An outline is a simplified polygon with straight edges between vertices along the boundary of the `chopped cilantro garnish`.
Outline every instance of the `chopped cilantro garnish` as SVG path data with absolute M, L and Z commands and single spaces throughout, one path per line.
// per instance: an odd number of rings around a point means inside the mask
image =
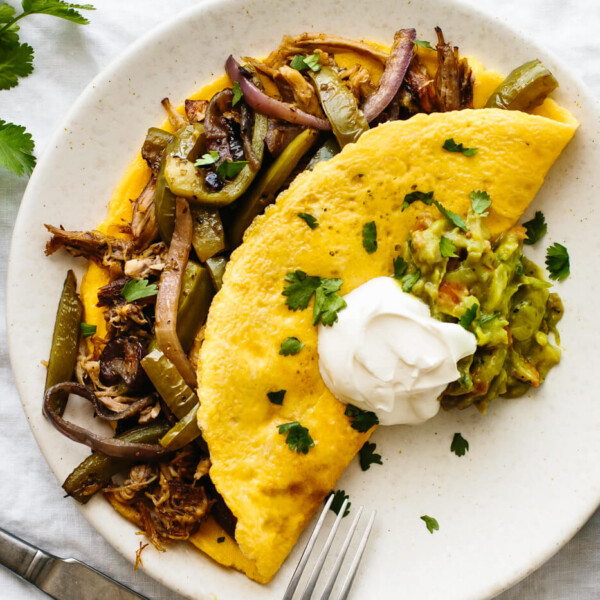
M 486 210 L 490 207 L 492 202 L 488 193 L 484 191 L 472 191 L 470 195 L 472 206 L 473 211 L 480 216 L 485 217 L 489 215 L 489 211 Z
M 197 160 L 193 165 L 197 167 L 202 167 L 209 166 L 214 164 L 218 161 L 220 157 L 218 152 L 214 151 L 210 151 L 210 152 L 203 154 L 202 157 Z
M 325 500 L 326 502 L 333 494 L 333 499 L 330 506 L 330 510 L 334 512 L 338 516 L 343 505 L 345 500 L 349 499 L 349 495 L 346 494 L 344 490 L 337 490 L 337 491 L 329 493 Z M 350 512 L 351 502 L 348 502 L 346 506 L 344 511 L 343 518 L 347 516 Z
M 567 248 L 561 244 L 555 243 L 547 249 L 546 258 L 545 263 L 551 279 L 561 281 L 565 279 L 570 273 L 570 260 Z
M 86 323 L 82 322 L 81 324 L 80 322 L 80 327 L 81 333 L 84 338 L 89 337 L 95 334 L 97 329 L 96 325 Z
M 300 453 L 307 454 L 309 449 L 310 448 L 314 447 L 314 442 L 309 434 L 309 430 L 301 425 L 299 422 L 291 422 L 277 426 L 279 434 L 287 434 L 286 442 L 291 450 Z
M 287 337 L 281 344 L 279 354 L 285 356 L 298 354 L 305 345 L 295 337 Z
M 304 220 L 311 229 L 316 229 L 318 226 L 318 222 L 316 218 L 312 215 L 308 213 L 300 212 L 302 213 L 298 213 L 298 217 L 299 217 Z
M 467 232 L 467 227 L 462 217 L 446 208 L 436 200 L 432 202 L 445 217 L 456 226 L 462 230 Z
M 420 517 L 425 523 L 428 530 L 432 535 L 434 530 L 439 530 L 439 525 L 436 519 L 425 515 Z
M 310 69 L 314 72 L 318 72 L 321 68 L 319 60 L 319 53 L 315 53 L 309 56 L 295 55 L 290 63 L 290 67 L 299 71 Z
M 421 275 L 420 269 L 415 271 L 408 273 L 402 277 L 402 290 L 407 293 L 411 291 L 413 287 L 419 279 Z
M 433 201 L 433 191 L 427 193 L 419 191 L 415 191 L 405 195 L 403 203 L 401 207 L 401 211 L 403 211 L 410 206 L 413 202 L 417 201 L 421 201 L 428 205 L 431 205 Z
M 306 308 L 313 294 L 321 283 L 321 278 L 317 276 L 310 276 L 300 270 L 295 270 L 297 271 L 288 273 L 285 279 L 287 283 L 282 294 L 287 297 L 286 304 L 291 310 L 302 310 Z
M 528 221 L 523 224 L 526 229 L 527 236 L 523 243 L 529 245 L 533 245 L 543 237 L 547 232 L 547 225 L 544 214 L 540 211 L 536 211 L 534 218 Z
M 365 249 L 369 254 L 374 253 L 377 249 L 377 233 L 375 221 L 371 221 L 364 224 L 362 232 L 362 242 Z
M 359 460 L 361 468 L 364 471 L 369 470 L 371 464 L 377 464 L 382 465 L 382 459 L 381 454 L 375 453 L 376 445 L 375 443 L 371 443 L 367 441 L 361 448 L 359 452 Z
M 401 280 L 406 271 L 408 266 L 406 262 L 403 257 L 399 256 L 393 260 L 394 274 L 394 278 L 399 281 Z
M 461 153 L 467 157 L 471 157 L 477 153 L 477 148 L 468 148 L 464 147 L 462 143 L 456 143 L 453 138 L 445 140 L 442 148 L 450 152 L 454 152 Z
M 476 302 L 470 306 L 460 318 L 458 322 L 463 328 L 468 329 L 471 324 L 474 320 L 477 314 L 478 306 Z
M 456 253 L 457 249 L 455 245 L 449 239 L 444 236 L 441 236 L 439 246 L 442 257 L 448 258 L 459 257 Z
M 465 454 L 469 449 L 469 444 L 467 440 L 463 438 L 460 433 L 455 433 L 452 441 L 450 450 L 458 456 L 460 457 L 465 455 Z
M 128 302 L 133 302 L 140 299 L 157 295 L 158 293 L 158 289 L 156 284 L 149 284 L 146 279 L 135 280 L 137 279 L 130 279 L 123 287 L 121 294 L 124 299 Z
M 482 314 L 482 315 L 479 320 L 479 323 L 482 325 L 491 321 L 499 317 L 501 314 L 500 312 L 496 312 L 491 314 L 487 315 Z
M 243 92 L 238 82 L 234 80 L 233 85 L 233 90 L 232 107 L 236 106 L 237 103 L 241 100 L 243 96 Z
M 249 164 L 248 161 L 230 161 L 226 159 L 218 165 L 216 170 L 217 176 L 221 179 L 226 179 L 230 180 L 235 178 L 245 166 Z
M 286 393 L 286 390 L 280 390 L 278 391 L 273 392 L 269 392 L 268 391 L 267 396 L 271 403 L 275 404 L 276 405 L 282 405 L 284 397 Z
M 377 415 L 373 412 L 364 410 L 352 405 L 347 405 L 344 414 L 350 418 L 352 428 L 362 433 L 366 432 L 379 423 Z
M 217 538 L 217 543 L 221 544 L 221 543 L 225 542 L 225 539 L 227 539 L 223 536 Z
M 419 40 L 414 40 L 413 43 L 416 46 L 427 48 L 431 50 L 435 50 L 431 45 L 429 41 Z

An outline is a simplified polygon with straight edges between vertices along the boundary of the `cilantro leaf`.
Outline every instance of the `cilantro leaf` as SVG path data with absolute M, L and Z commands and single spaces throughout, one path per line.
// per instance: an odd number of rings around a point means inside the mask
M 318 227 L 318 222 L 316 218 L 312 215 L 308 213 L 300 212 L 302 213 L 298 213 L 298 217 L 299 217 L 305 221 L 310 228 L 314 230 Z
M 415 270 L 415 271 L 408 273 L 402 277 L 402 290 L 407 293 L 411 292 L 412 289 L 421 276 L 420 270 Z
M 314 72 L 318 72 L 321 68 L 319 60 L 319 54 L 317 53 L 312 54 L 312 55 L 305 57 L 301 55 L 295 55 L 290 63 L 290 67 L 299 71 L 309 69 Z
M 399 256 L 393 260 L 394 274 L 394 278 L 400 281 L 405 273 L 408 266 L 406 262 L 403 257 Z
M 83 25 L 88 24 L 89 20 L 79 13 L 76 9 L 95 10 L 95 7 L 89 4 L 74 4 L 65 2 L 61 0 L 23 0 L 22 5 L 24 12 L 28 14 L 46 14 L 68 20 Z
M 379 423 L 377 415 L 373 412 L 364 410 L 349 404 L 346 408 L 344 414 L 350 418 L 352 428 L 362 433 L 366 432 Z
M 551 279 L 561 281 L 565 279 L 570 273 L 570 260 L 567 248 L 561 244 L 555 243 L 547 249 L 545 263 Z
M 84 338 L 89 337 L 95 334 L 97 329 L 96 325 L 95 325 L 82 322 L 81 321 L 80 326 L 81 333 Z
M 467 440 L 463 438 L 460 433 L 455 433 L 452 440 L 450 450 L 458 456 L 460 457 L 464 456 L 469 449 L 469 444 Z
M 27 133 L 24 127 L 6 122 L 0 119 L 0 165 L 12 171 L 18 176 L 31 173 L 36 163 L 36 159 L 32 154 L 34 147 L 34 143 L 31 137 L 31 134 Z
M 330 506 L 330 510 L 334 512 L 337 516 L 341 510 L 345 500 L 349 500 L 349 495 L 346 494 L 344 490 L 337 490 L 329 493 L 325 500 L 326 503 L 333 494 L 333 499 Z M 351 502 L 348 502 L 346 505 L 342 519 L 350 513 Z
M 492 202 L 488 193 L 484 191 L 471 191 L 470 196 L 473 211 L 480 216 L 485 217 L 489 215 L 489 211 L 486 210 L 490 207 Z
M 456 143 L 453 138 L 445 140 L 442 148 L 450 152 L 454 152 L 461 153 L 467 157 L 471 157 L 477 153 L 477 148 L 468 148 L 464 147 L 462 143 Z
M 12 21 L 15 13 L 15 9 L 11 6 L 5 3 L 0 5 L 0 23 L 8 23 Z
M 522 224 L 526 228 L 527 236 L 523 243 L 529 245 L 533 245 L 543 237 L 547 232 L 547 225 L 544 214 L 540 211 L 536 211 L 534 218 Z
M 491 321 L 499 317 L 501 314 L 500 312 L 496 312 L 488 315 L 482 315 L 479 320 L 479 323 L 482 325 Z
M 249 164 L 249 161 L 230 161 L 225 159 L 217 166 L 216 170 L 217 176 L 221 179 L 228 179 L 230 180 L 235 178 L 245 166 Z
M 309 430 L 301 425 L 299 422 L 291 422 L 277 426 L 279 434 L 287 434 L 286 443 L 292 451 L 299 453 L 307 454 L 309 449 L 315 445 L 313 440 L 309 434 Z
M 0 90 L 14 88 L 18 83 L 18 78 L 28 76 L 33 70 L 33 48 L 29 45 L 25 43 L 21 44 L 17 42 L 10 42 L 0 45 Z
M 451 222 L 462 230 L 467 231 L 466 225 L 462 217 L 446 208 L 436 200 L 433 200 L 433 203 L 444 216 Z
M 415 46 L 427 48 L 431 50 L 435 50 L 431 45 L 429 41 L 419 40 L 414 40 L 413 43 Z
M 243 92 L 238 82 L 234 80 L 233 85 L 233 90 L 232 107 L 236 106 L 237 103 L 241 100 L 243 96 Z
M 446 238 L 445 236 L 441 236 L 439 246 L 442 257 L 448 258 L 459 257 L 456 253 L 457 249 L 450 239 Z
M 369 254 L 374 253 L 377 249 L 377 236 L 376 225 L 374 221 L 372 221 L 364 224 L 362 232 L 362 244 L 365 249 Z
M 298 354 L 305 345 L 295 337 L 287 337 L 281 344 L 279 354 L 285 356 Z
M 313 325 L 317 325 L 319 321 L 326 326 L 332 326 L 338 319 L 338 312 L 347 306 L 346 302 L 337 292 L 340 288 L 342 284 L 342 280 L 321 278 L 321 285 L 316 289 L 315 296 L 315 301 L 313 315 Z
M 270 402 L 277 405 L 282 405 L 284 397 L 286 393 L 286 390 L 280 390 L 278 391 L 273 392 L 269 392 L 268 391 L 267 396 Z
M 361 468 L 364 471 L 369 470 L 371 464 L 377 464 L 382 465 L 382 459 L 381 454 L 375 453 L 376 445 L 375 443 L 371 443 L 367 441 L 361 448 L 359 452 L 359 460 Z
M 204 167 L 209 166 L 214 164 L 218 161 L 220 157 L 218 151 L 210 151 L 202 155 L 203 156 L 194 162 L 194 166 L 199 167 Z
M 156 284 L 149 284 L 148 280 L 144 279 L 137 280 L 135 279 L 130 279 L 123 287 L 121 294 L 124 299 L 128 302 L 133 302 L 137 300 L 157 295 L 158 289 Z
M 300 71 L 305 69 L 308 68 L 306 64 L 302 55 L 295 55 L 290 63 L 290 67 L 296 70 Z
M 427 193 L 419 191 L 415 191 L 405 195 L 403 203 L 401 207 L 401 211 L 403 211 L 410 206 L 413 202 L 418 201 L 422 201 L 427 205 L 431 205 L 433 201 L 433 191 Z
M 420 517 L 425 523 L 428 530 L 432 535 L 434 530 L 439 530 L 439 525 L 436 519 L 425 515 Z
M 223 536 L 217 538 L 217 543 L 221 544 L 221 543 L 225 542 L 225 539 L 227 539 Z
M 478 308 L 478 303 L 473 303 L 465 312 L 460 318 L 457 323 L 467 330 L 476 317 Z
M 287 283 L 284 288 L 283 295 L 288 297 L 285 304 L 292 310 L 305 309 L 314 293 L 321 283 L 321 278 L 316 276 L 309 276 L 304 272 L 300 270 L 295 270 L 297 271 L 288 273 L 285 279 Z

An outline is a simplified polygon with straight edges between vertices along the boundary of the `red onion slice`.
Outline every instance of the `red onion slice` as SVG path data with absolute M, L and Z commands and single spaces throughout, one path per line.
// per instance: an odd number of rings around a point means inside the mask
M 416 37 L 416 30 L 412 29 L 400 29 L 394 36 L 394 42 L 383 73 L 379 82 L 378 90 L 366 100 L 362 107 L 362 111 L 368 122 L 374 121 L 395 97 L 403 81 L 414 52 L 414 41 Z
M 159 444 L 136 443 L 128 442 L 115 438 L 104 437 L 87 430 L 59 416 L 55 409 L 55 395 L 63 393 L 73 393 L 87 399 L 95 405 L 99 402 L 94 393 L 83 385 L 70 382 L 65 382 L 53 386 L 47 390 L 44 396 L 43 412 L 55 428 L 68 438 L 79 443 L 85 444 L 93 450 L 111 457 L 145 461 L 152 461 L 164 458 L 169 452 Z
M 302 111 L 295 107 L 268 96 L 244 76 L 240 70 L 240 66 L 230 54 L 225 64 L 225 70 L 232 81 L 237 81 L 244 95 L 244 99 L 248 105 L 258 112 L 263 114 L 289 122 L 302 125 L 320 130 L 331 130 L 331 125 L 328 120 L 316 117 Z
M 176 197 L 176 216 L 174 230 L 166 261 L 166 265 L 161 275 L 160 279 L 155 311 L 155 332 L 158 345 L 162 352 L 175 366 L 189 387 L 195 389 L 197 385 L 195 373 L 182 347 L 176 332 L 178 303 L 184 274 L 191 246 L 193 225 L 192 218 L 188 203 L 184 198 Z

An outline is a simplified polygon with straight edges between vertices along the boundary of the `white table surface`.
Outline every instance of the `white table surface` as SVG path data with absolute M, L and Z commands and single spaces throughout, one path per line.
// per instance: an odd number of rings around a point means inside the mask
M 73 102 L 91 79 L 135 40 L 158 24 L 193 4 L 194 0 L 95 0 L 97 10 L 88 14 L 92 24 L 84 27 L 46 16 L 34 16 L 22 21 L 21 38 L 35 48 L 35 72 L 14 89 L 0 92 L 0 118 L 25 126 L 35 139 L 37 156 L 41 155 L 51 135 Z M 62 490 L 46 464 L 28 427 L 10 371 L 6 339 L 6 325 L 2 318 L 0 329 L 0 526 L 49 551 L 62 556 L 73 556 L 122 581 L 153 600 L 178 599 L 176 595 L 152 580 L 141 570 L 137 572 L 96 533 L 80 514 L 72 501 L 63 497 Z M 600 40 L 597 29 L 600 24 L 600 0 L 463 0 L 498 18 L 516 24 L 528 36 L 538 41 L 559 55 L 585 80 L 598 98 L 600 92 Z M 600 597 L 600 510 L 555 557 L 519 584 L 499 596 L 497 600 L 586 600 Z M 0 170 L 0 302 L 4 314 L 6 269 L 12 228 L 27 181 Z M 0 598 L 7 600 L 37 599 L 47 597 L 0 568 Z M 446 32 L 448 38 L 460 45 L 460 40 L 455 40 Z

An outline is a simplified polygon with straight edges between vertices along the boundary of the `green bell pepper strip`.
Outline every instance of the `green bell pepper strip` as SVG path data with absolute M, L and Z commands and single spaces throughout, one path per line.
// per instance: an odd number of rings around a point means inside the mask
M 491 95 L 484 108 L 496 108 L 512 110 L 527 111 L 539 106 L 552 91 L 558 87 L 558 83 L 552 74 L 539 60 L 535 59 L 524 64 L 513 70 Z
M 168 159 L 178 157 L 179 160 L 195 160 L 205 145 L 204 129 L 202 124 L 196 123 L 184 127 L 176 132 L 171 140 L 166 146 L 157 176 L 155 199 L 156 216 L 160 237 L 166 244 L 170 243 L 173 233 L 175 221 L 175 199 L 176 195 L 169 187 L 165 175 L 166 163 Z
M 196 416 L 199 405 L 193 408 L 174 426 L 160 439 L 160 444 L 166 449 L 174 451 L 179 449 L 190 443 L 196 439 L 201 435 L 197 422 Z
M 73 271 L 69 269 L 64 283 L 57 311 L 47 369 L 45 385 L 45 391 L 56 384 L 71 381 L 75 368 L 79 344 L 80 326 L 83 309 L 82 303 L 76 291 L 77 281 Z M 67 394 L 57 395 L 55 409 L 59 416 L 63 414 L 67 399 Z
M 171 411 L 178 419 L 182 419 L 192 408 L 198 405 L 198 398 L 194 392 L 185 382 L 174 365 L 169 361 L 159 349 L 154 349 L 142 359 L 141 364 L 143 369 L 163 400 L 167 405 Z
M 206 207 L 194 206 L 191 210 L 193 221 L 193 230 L 192 245 L 200 261 L 203 262 L 225 249 L 226 244 L 223 226 L 220 215 L 218 210 Z
M 215 292 L 208 269 L 192 261 L 188 261 L 184 275 L 177 316 L 177 334 L 185 352 L 189 351 L 198 330 L 206 319 L 211 302 Z
M 218 256 L 216 257 L 212 257 L 206 261 L 206 266 L 209 271 L 215 290 L 218 291 L 221 289 L 223 281 L 223 277 L 228 260 L 222 256 Z
M 172 139 L 173 134 L 159 128 L 151 127 L 148 130 L 141 152 L 142 156 L 154 173 L 158 172 L 164 151 Z
M 329 137 L 317 151 L 313 157 L 312 157 L 307 166 L 307 170 L 313 170 L 317 163 L 328 161 L 341 151 L 340 147 L 335 137 Z
M 241 201 L 240 205 L 235 212 L 235 218 L 230 227 L 228 233 L 231 249 L 235 248 L 241 244 L 244 232 L 256 216 L 264 211 L 265 207 L 273 202 L 278 192 L 295 168 L 301 159 L 310 149 L 318 138 L 319 132 L 313 129 L 306 129 L 295 137 L 263 175 L 252 187 L 247 194 Z
M 94 452 L 77 466 L 67 478 L 62 486 L 69 496 L 83 504 L 87 503 L 94 494 L 108 484 L 113 476 L 130 468 L 136 463 L 132 460 L 110 457 L 98 452 Z M 156 443 L 169 430 L 169 425 L 163 421 L 137 427 L 117 436 L 118 439 L 134 443 Z
M 249 164 L 244 166 L 235 179 L 228 181 L 220 191 L 214 192 L 206 188 L 204 184 L 204 175 L 190 160 L 167 154 L 165 158 L 165 167 L 164 174 L 169 188 L 175 195 L 187 198 L 191 205 L 200 205 L 214 207 L 221 207 L 230 204 L 244 193 L 251 184 L 260 168 L 264 153 L 264 141 L 267 131 L 267 116 L 255 112 L 255 119 L 252 138 L 252 149 L 257 159 L 258 167 L 254 171 Z
M 341 79 L 335 70 L 327 66 L 322 66 L 318 72 L 309 72 L 310 76 L 313 80 L 323 108 L 332 126 L 333 132 L 342 149 L 348 143 L 356 142 L 362 133 L 369 129 L 369 125 L 364 115 L 358 107 L 354 96 Z

